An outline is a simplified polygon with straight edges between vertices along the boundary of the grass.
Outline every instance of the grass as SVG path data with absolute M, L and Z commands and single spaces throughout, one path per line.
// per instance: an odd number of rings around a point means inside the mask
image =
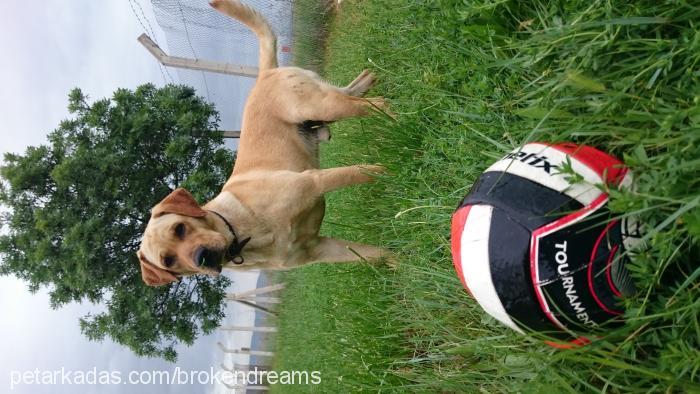
M 372 92 L 389 97 L 399 120 L 378 117 L 340 122 L 332 127 L 333 140 L 322 148 L 323 167 L 360 163 L 384 163 L 393 173 L 372 185 L 343 190 L 330 195 L 323 234 L 384 245 L 399 253 L 401 264 L 397 270 L 368 265 L 315 265 L 284 274 L 287 286 L 281 311 L 276 370 L 321 370 L 323 381 L 319 386 L 276 386 L 280 392 L 428 391 L 455 392 L 542 392 L 700 392 L 700 125 L 700 8 L 689 1 L 533 1 L 345 1 L 330 26 L 323 76 L 340 85 L 349 82 L 362 68 L 372 68 L 382 81 Z M 526 141 L 574 141 L 595 146 L 623 158 L 636 174 L 636 191 L 610 190 L 612 208 L 621 214 L 637 214 L 646 225 L 645 248 L 630 265 L 638 288 L 637 295 L 626 300 L 626 325 L 584 348 L 566 351 L 552 350 L 537 339 L 516 335 L 483 313 L 463 289 L 453 270 L 449 250 L 449 228 L 452 211 L 480 173 L 492 162 Z

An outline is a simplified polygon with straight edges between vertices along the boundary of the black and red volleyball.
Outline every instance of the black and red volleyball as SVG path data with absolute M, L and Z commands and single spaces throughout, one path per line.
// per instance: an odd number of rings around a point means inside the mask
M 631 183 L 631 174 L 621 161 L 592 147 L 569 144 L 530 143 L 513 151 L 487 169 L 477 181 L 452 217 L 451 245 L 455 269 L 464 286 L 486 312 L 505 325 L 521 333 L 538 332 L 562 340 L 586 341 L 580 335 L 599 332 L 618 324 L 623 313 L 621 299 L 633 293 L 634 288 L 625 266 L 628 256 L 626 252 L 638 238 L 636 224 L 628 220 L 618 220 L 607 208 L 608 196 L 605 192 L 607 187 L 628 187 Z

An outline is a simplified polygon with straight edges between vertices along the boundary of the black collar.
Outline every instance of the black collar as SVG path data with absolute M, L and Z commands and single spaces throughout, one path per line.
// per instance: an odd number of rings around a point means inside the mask
M 226 253 L 226 258 L 234 263 L 238 265 L 243 264 L 244 260 L 243 256 L 241 255 L 242 251 L 246 244 L 250 241 L 250 237 L 244 239 L 240 241 L 239 240 L 235 232 L 233 227 L 227 219 L 223 216 L 217 212 L 212 210 L 207 210 L 212 213 L 213 213 L 223 220 L 226 225 L 233 236 L 233 240 Z

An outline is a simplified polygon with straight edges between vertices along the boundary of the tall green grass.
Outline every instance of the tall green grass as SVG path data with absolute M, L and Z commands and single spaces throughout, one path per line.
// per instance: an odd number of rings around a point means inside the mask
M 324 381 L 320 386 L 279 387 L 279 392 L 302 391 L 346 392 L 350 391 L 539 392 L 546 390 L 573 392 L 700 392 L 700 125 L 700 6 L 690 1 L 411 1 L 345 1 L 330 30 L 324 76 L 339 85 L 349 82 L 362 68 L 372 68 L 382 81 L 371 93 L 390 97 L 398 121 L 380 117 L 340 122 L 332 127 L 333 139 L 321 150 L 324 167 L 364 162 L 385 164 L 393 173 L 375 184 L 338 191 L 330 195 L 324 234 L 384 245 L 399 253 L 401 264 L 397 270 L 366 265 L 317 265 L 290 272 L 280 322 L 276 368 L 320 370 Z M 638 288 L 637 296 L 626 300 L 625 326 L 583 348 L 565 351 L 550 349 L 537 339 L 515 335 L 480 310 L 462 288 L 453 270 L 449 253 L 449 225 L 452 212 L 478 175 L 492 162 L 519 144 L 534 140 L 578 142 L 593 145 L 623 158 L 636 174 L 636 191 L 610 190 L 613 208 L 621 215 L 636 214 L 646 225 L 646 249 L 635 257 L 631 268 Z

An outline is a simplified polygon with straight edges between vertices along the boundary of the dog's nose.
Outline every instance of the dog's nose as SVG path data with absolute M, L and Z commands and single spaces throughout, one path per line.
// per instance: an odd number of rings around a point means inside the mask
M 219 264 L 221 257 L 220 253 L 214 250 L 211 250 L 204 247 L 199 247 L 194 254 L 194 262 L 197 267 L 201 267 L 216 268 Z
M 194 255 L 194 262 L 197 267 L 198 267 L 202 266 L 206 264 L 206 252 L 205 248 L 201 247 L 196 250 L 196 251 Z

